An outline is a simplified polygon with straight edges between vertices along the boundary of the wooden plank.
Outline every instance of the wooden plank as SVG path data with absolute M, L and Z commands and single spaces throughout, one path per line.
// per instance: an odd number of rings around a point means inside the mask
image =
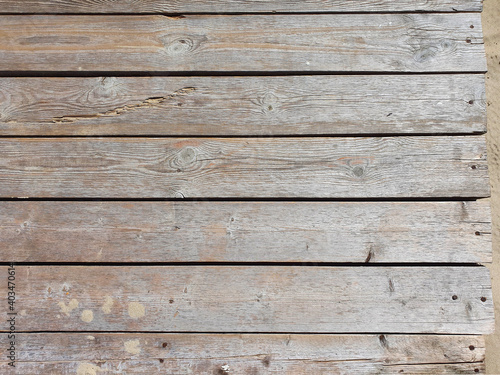
M 7 13 L 110 13 L 214 13 L 279 12 L 405 12 L 420 11 L 453 12 L 457 11 L 478 12 L 482 11 L 482 2 L 478 0 L 421 0 L 417 1 L 411 0 L 367 0 L 361 1 L 339 0 L 307 0 L 303 1 L 285 0 L 264 1 L 260 0 L 231 0 L 222 2 L 215 0 L 193 0 L 188 2 L 182 1 L 158 0 L 122 0 L 118 2 L 113 0 L 88 1 L 82 0 L 0 0 L 0 13 Z
M 388 72 L 486 72 L 486 64 L 479 13 L 458 13 L 454 14 L 367 14 L 321 15 L 228 15 L 224 16 L 204 15 L 180 17 L 150 16 L 0 16 L 0 71 L 69 71 L 73 72 L 94 71 L 190 71 L 213 72 L 263 71 Z
M 437 197 L 484 197 L 489 195 L 489 187 L 484 136 L 355 138 L 117 138 L 87 139 L 83 138 L 25 139 L 8 138 L 0 140 L 0 197 L 41 197 L 148 198 L 221 197 L 296 198 Z
M 0 135 L 252 135 L 372 134 L 405 133 L 474 133 L 486 131 L 486 116 L 483 75 L 458 75 L 320 76 L 254 77 L 109 77 L 85 78 L 0 78 Z
M 228 202 L 55 202 L 51 201 L 11 202 L 0 202 L 0 261 L 5 262 L 230 262 L 348 262 L 395 263 L 427 262 L 456 263 L 491 262 L 491 225 L 489 200 L 474 202 Z
M 191 332 L 234 332 L 289 333 L 298 332 L 345 333 L 421 333 L 486 334 L 492 332 L 494 325 L 494 313 L 489 272 L 486 267 L 375 267 L 233 266 L 16 266 L 16 301 L 20 316 L 17 331 L 112 331 Z M 7 267 L 3 267 L 0 272 L 2 279 L 7 280 Z M 6 316 L 8 304 L 0 306 L 0 312 Z
M 420 374 L 469 374 L 484 373 L 485 344 L 483 337 L 475 336 L 420 335 L 363 335 L 251 334 L 109 334 L 45 333 L 41 334 L 18 334 L 18 360 L 16 364 L 17 373 L 28 374 L 42 373 L 67 375 L 95 373 L 160 374 L 166 371 L 170 374 L 291 374 L 399 374 L 403 373 Z M 7 359 L 2 355 L 0 366 L 6 373 Z

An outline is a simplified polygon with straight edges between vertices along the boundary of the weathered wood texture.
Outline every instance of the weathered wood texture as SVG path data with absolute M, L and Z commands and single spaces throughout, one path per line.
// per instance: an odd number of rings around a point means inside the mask
M 65 138 L 41 139 L 20 139 L 12 138 L 0 140 L 0 197 L 93 197 L 97 198 L 202 197 L 341 198 L 391 197 L 484 197 L 489 195 L 485 140 L 483 136 L 441 136 L 436 137 L 340 138 L 126 138 L 77 139 Z
M 309 76 L 265 77 L 114 77 L 88 78 L 0 78 L 0 135 L 269 135 L 423 133 L 470 133 L 486 131 L 486 116 L 483 75 L 458 75 Z
M 0 16 L 0 71 L 200 71 L 328 71 L 405 72 L 486 71 L 486 65 L 479 13 L 459 13 L 454 14 L 366 14 L 322 15 L 280 15 L 222 16 L 206 15 L 177 18 L 159 16 Z
M 20 359 L 17 364 L 17 373 L 27 375 L 44 373 L 45 374 L 78 375 L 106 373 L 187 375 L 240 374 L 381 374 L 474 374 L 484 371 L 484 339 L 477 336 L 411 335 L 315 335 L 293 334 L 288 335 L 242 334 L 105 334 L 51 333 L 47 334 L 18 334 Z M 8 366 L 3 356 L 0 360 L 0 372 Z
M 226 262 L 408 262 L 439 262 L 446 263 L 491 262 L 491 229 L 489 200 L 473 202 L 265 202 L 0 202 L 0 262 L 192 262 L 217 261 Z
M 193 0 L 188 2 L 178 0 L 174 1 L 168 0 L 123 0 L 119 1 L 109 0 L 88 1 L 82 0 L 0 0 L 0 13 L 7 13 L 137 13 L 230 13 L 283 12 L 391 12 L 435 11 L 440 12 L 468 11 L 479 13 L 482 9 L 482 0 L 400 0 L 396 1 L 390 0 L 365 0 L 361 1 L 343 0 L 303 0 L 299 1 L 289 0 L 231 0 L 222 2 L 215 0 Z
M 223 266 L 17 266 L 16 270 L 17 284 L 17 306 L 21 307 L 18 331 L 149 331 L 178 332 L 251 332 L 392 333 L 430 333 L 485 334 L 493 330 L 494 316 L 489 271 L 484 267 L 383 267 Z M 0 269 L 2 280 L 7 280 L 7 266 Z M 8 304 L 1 304 L 0 311 L 5 316 Z

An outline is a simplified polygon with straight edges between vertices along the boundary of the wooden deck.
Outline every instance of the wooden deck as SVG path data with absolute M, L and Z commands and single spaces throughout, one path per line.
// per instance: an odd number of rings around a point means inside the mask
M 484 374 L 484 335 L 493 331 L 494 317 L 490 275 L 482 264 L 491 262 L 491 226 L 486 148 L 485 58 L 482 37 L 480 0 L 316 0 L 140 1 L 0 0 L 0 280 L 4 280 L 1 374 L 222 374 Z

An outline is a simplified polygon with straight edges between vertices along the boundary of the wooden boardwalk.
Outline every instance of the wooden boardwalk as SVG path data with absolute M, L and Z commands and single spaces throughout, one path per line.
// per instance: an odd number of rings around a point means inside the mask
M 485 62 L 479 0 L 306 0 L 193 1 L 136 0 L 0 0 L 0 277 L 6 288 L 0 308 L 3 355 L 0 359 L 0 374 L 208 374 L 484 374 L 484 336 L 493 330 L 494 318 L 490 276 L 483 264 L 491 262 L 491 226 L 486 146 Z

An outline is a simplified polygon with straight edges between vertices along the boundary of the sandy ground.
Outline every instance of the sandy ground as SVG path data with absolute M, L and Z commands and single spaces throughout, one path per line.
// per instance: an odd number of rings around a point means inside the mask
M 482 19 L 488 65 L 488 73 L 486 77 L 486 90 L 488 121 L 488 152 L 490 179 L 492 188 L 491 197 L 493 228 L 493 247 L 494 263 L 490 266 L 493 285 L 496 319 L 496 333 L 487 337 L 486 350 L 486 364 L 487 374 L 500 374 L 500 0 L 484 0 L 484 7 Z

